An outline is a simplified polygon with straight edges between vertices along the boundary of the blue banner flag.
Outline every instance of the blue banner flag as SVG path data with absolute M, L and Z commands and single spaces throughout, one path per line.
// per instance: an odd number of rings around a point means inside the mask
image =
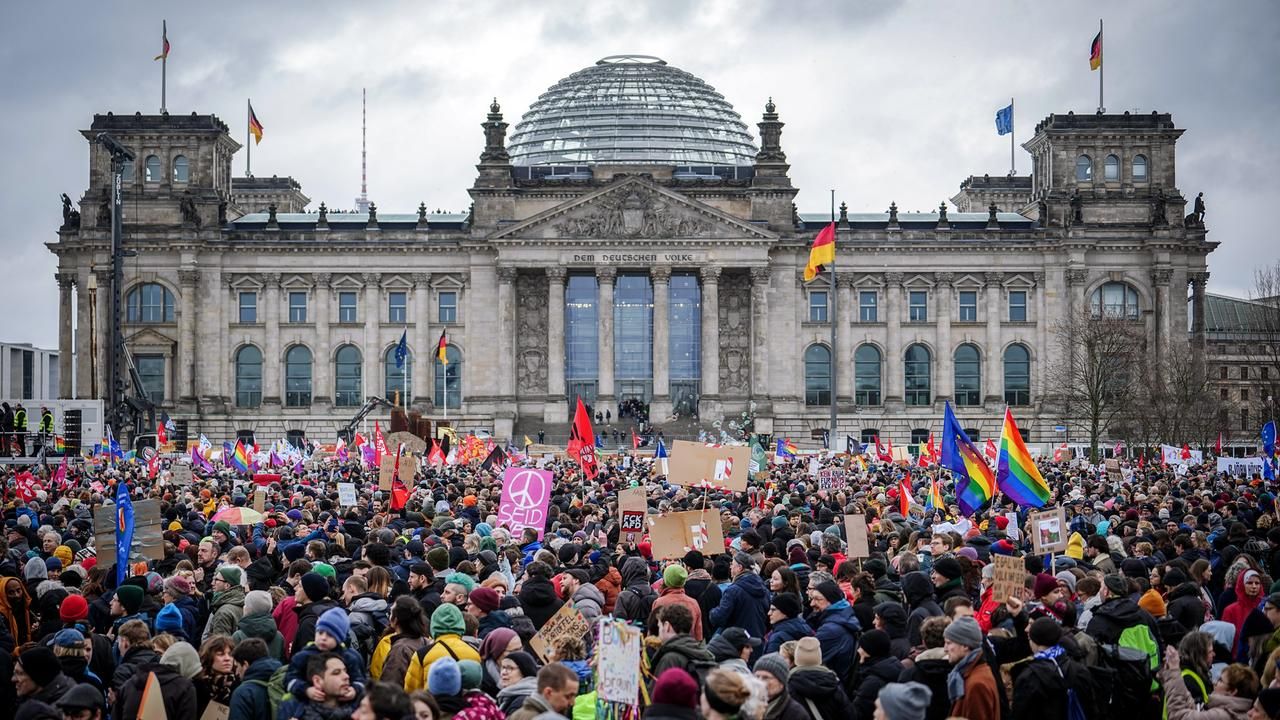
M 408 356 L 407 337 L 407 329 L 402 332 L 402 336 L 395 350 L 395 358 L 397 370 L 402 368 Z
M 1013 105 L 1011 104 L 999 110 L 998 110 L 995 116 L 995 122 L 998 135 L 1003 135 L 1013 133 Z
M 135 526 L 134 519 L 134 512 L 128 487 L 122 479 L 117 481 L 115 500 L 115 506 L 117 519 L 116 538 L 116 577 L 117 587 L 124 584 L 130 565 L 130 558 Z
M 1274 421 L 1269 421 L 1263 427 L 1260 433 L 1263 447 L 1264 457 L 1271 458 L 1275 453 L 1277 436 L 1276 425 Z

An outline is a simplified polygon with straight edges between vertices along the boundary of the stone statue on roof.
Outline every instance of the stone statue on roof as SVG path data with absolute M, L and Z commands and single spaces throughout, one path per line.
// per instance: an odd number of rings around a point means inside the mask
M 68 195 L 64 193 L 61 193 L 63 221 L 62 227 L 65 229 L 75 228 L 80 225 L 80 213 L 72 207 L 72 202 Z

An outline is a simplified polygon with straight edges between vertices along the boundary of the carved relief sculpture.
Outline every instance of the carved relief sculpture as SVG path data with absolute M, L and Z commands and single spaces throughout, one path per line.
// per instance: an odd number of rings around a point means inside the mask
M 567 218 L 555 226 L 561 236 L 569 238 L 652 238 L 709 237 L 712 231 L 712 224 L 673 207 L 667 199 L 647 189 L 638 187 L 626 192 L 602 196 L 593 207 L 594 212 L 583 216 Z
M 519 396 L 534 396 L 546 394 L 548 388 L 548 373 L 546 352 L 548 313 L 548 280 L 545 274 L 519 274 L 515 280 L 516 300 L 516 341 L 517 345 L 516 390 Z
M 747 394 L 750 388 L 751 356 L 751 285 L 749 277 L 744 271 L 724 271 L 720 278 L 718 302 L 720 361 L 720 393 L 725 394 Z

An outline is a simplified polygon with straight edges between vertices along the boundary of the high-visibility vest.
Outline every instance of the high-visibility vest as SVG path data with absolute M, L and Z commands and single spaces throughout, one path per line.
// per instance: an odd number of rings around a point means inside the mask
M 23 432 L 27 430 L 27 414 L 25 409 L 20 409 L 15 413 L 14 420 L 15 431 Z
M 54 420 L 52 412 L 45 412 L 41 418 L 40 431 L 44 433 L 52 433 L 54 428 Z

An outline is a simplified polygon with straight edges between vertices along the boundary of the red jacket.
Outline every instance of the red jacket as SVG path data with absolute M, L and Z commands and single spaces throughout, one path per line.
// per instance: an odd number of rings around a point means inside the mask
M 992 621 L 992 615 L 996 609 L 1000 607 L 1003 603 L 995 600 L 993 596 L 994 585 L 986 588 L 981 595 L 979 607 L 975 613 L 975 618 L 984 634 L 990 632 Z
M 294 610 L 296 603 L 296 598 L 291 595 L 286 597 L 277 605 L 272 614 L 278 630 L 284 639 L 284 655 L 286 659 L 291 657 L 291 648 L 299 625 L 298 615 Z

